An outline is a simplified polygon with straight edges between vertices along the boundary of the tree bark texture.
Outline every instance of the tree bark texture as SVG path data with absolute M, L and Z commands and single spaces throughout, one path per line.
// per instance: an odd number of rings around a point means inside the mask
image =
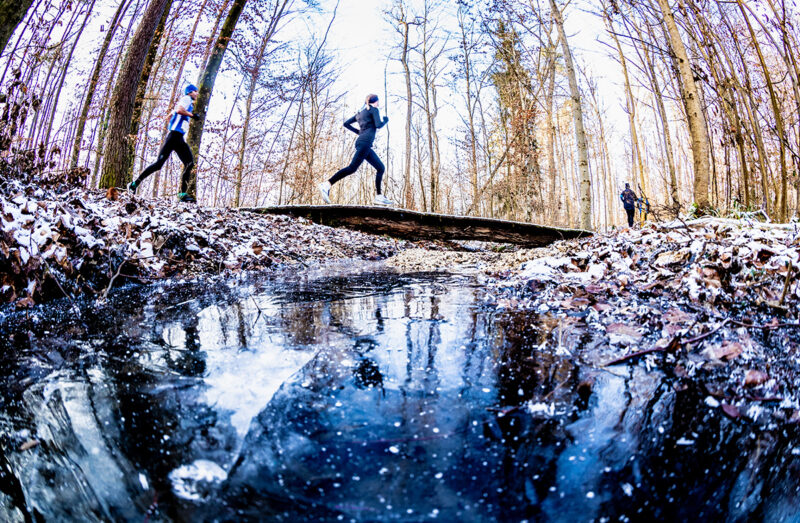
M 134 160 L 136 145 L 141 119 L 145 96 L 155 60 L 164 34 L 166 23 L 173 0 L 167 0 L 167 3 L 157 27 L 149 48 L 137 89 L 131 121 L 128 144 L 129 146 L 129 153 L 124 156 L 124 161 L 128 163 L 121 167 L 126 173 L 126 179 L 133 179 Z
M 686 110 L 688 125 L 690 133 L 694 172 L 694 185 L 693 194 L 696 205 L 701 212 L 709 208 L 710 159 L 709 154 L 709 140 L 706 121 L 698 90 L 686 48 L 683 42 L 672 10 L 667 0 L 657 0 L 662 13 L 666 31 L 668 35 L 670 47 L 678 63 L 678 72 L 682 85 L 681 94 Z
M 126 168 L 129 164 L 125 156 L 130 154 L 129 142 L 130 138 L 129 134 L 137 90 L 149 49 L 159 23 L 168 4 L 168 0 L 152 0 L 147 8 L 139 25 L 132 39 L 110 102 L 110 117 L 100 186 L 104 188 L 124 186 L 128 180 Z
M 232 35 L 247 0 L 234 0 L 234 1 L 222 27 L 199 83 L 198 96 L 194 104 L 193 113 L 197 114 L 199 118 L 191 122 L 187 136 L 187 141 L 195 158 L 195 166 L 190 178 L 187 191 L 191 196 L 196 197 L 196 175 L 199 163 L 199 151 L 202 139 L 205 117 L 213 91 L 216 78 Z
M 284 206 L 261 208 L 245 208 L 241 210 L 270 214 L 281 214 L 304 217 L 314 222 L 330 226 L 348 228 L 376 234 L 384 234 L 395 237 L 417 240 L 473 240 L 511 243 L 532 247 L 541 247 L 559 240 L 591 236 L 591 232 L 578 229 L 566 229 L 526 223 L 485 218 L 458 216 L 420 212 L 393 208 L 333 205 Z
M 114 35 L 121 19 L 130 4 L 127 0 L 121 0 L 120 4 L 115 12 L 108 29 L 95 64 L 88 86 L 80 114 L 78 118 L 76 134 L 74 140 L 70 164 L 70 168 L 76 168 L 78 162 L 86 123 L 95 91 L 97 87 L 105 58 Z
M 19 23 L 23 20 L 32 3 L 32 0 L 0 0 L 0 53 L 2 52 L 10 39 Z
M 589 171 L 588 148 L 586 138 L 580 92 L 571 53 L 563 25 L 562 15 L 554 0 L 550 0 L 551 11 L 561 40 L 565 63 L 566 73 L 568 78 L 572 100 L 572 110 L 577 153 L 578 153 L 578 172 L 580 188 L 580 227 L 588 230 L 591 229 L 591 183 Z

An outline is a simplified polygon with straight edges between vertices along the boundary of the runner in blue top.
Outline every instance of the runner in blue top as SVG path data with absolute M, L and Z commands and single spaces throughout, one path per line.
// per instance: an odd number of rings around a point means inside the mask
M 327 181 L 322 183 L 318 186 L 321 196 L 326 203 L 330 203 L 329 193 L 332 185 L 341 179 L 355 172 L 365 160 L 376 169 L 376 187 L 377 195 L 375 199 L 376 204 L 392 206 L 393 202 L 381 194 L 381 186 L 382 178 L 385 168 L 378 156 L 372 148 L 377 130 L 388 123 L 388 117 L 380 118 L 378 107 L 378 96 L 372 93 L 366 97 L 366 103 L 363 109 L 354 116 L 344 122 L 344 127 L 358 135 L 355 145 L 355 152 L 350 164 L 336 173 Z M 354 128 L 353 123 L 358 123 L 359 128 Z
M 138 178 L 129 184 L 129 189 L 134 192 L 142 182 L 146 178 L 153 173 L 160 170 L 173 151 L 177 153 L 184 166 L 181 182 L 181 188 L 178 196 L 180 201 L 192 203 L 196 201 L 188 192 L 188 187 L 191 171 L 194 165 L 193 156 L 190 148 L 184 140 L 184 134 L 188 131 L 188 121 L 199 117 L 192 112 L 193 104 L 197 97 L 198 93 L 197 87 L 190 84 L 185 89 L 185 94 L 178 102 L 169 121 L 168 134 L 166 139 L 160 150 L 156 162 L 145 168 Z

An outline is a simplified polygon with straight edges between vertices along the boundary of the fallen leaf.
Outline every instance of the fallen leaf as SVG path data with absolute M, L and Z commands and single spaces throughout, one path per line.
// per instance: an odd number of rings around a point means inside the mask
M 20 452 L 28 450 L 40 444 L 40 441 L 37 439 L 30 439 L 20 445 L 19 449 L 18 449 Z
M 611 343 L 618 343 L 633 344 L 641 340 L 642 336 L 634 327 L 621 323 L 611 323 L 606 329 Z
M 561 305 L 565 308 L 572 309 L 583 309 L 587 307 L 591 303 L 589 299 L 580 297 L 573 298 L 562 301 Z
M 726 340 L 720 345 L 719 345 L 705 349 L 702 353 L 707 359 L 720 360 L 724 359 L 730 361 L 741 355 L 744 349 L 740 343 L 736 342 L 731 342 Z
M 589 293 L 595 294 L 603 292 L 606 290 L 606 286 L 593 283 L 585 286 L 585 290 Z
M 680 378 L 685 378 L 689 377 L 689 374 L 686 368 L 682 365 L 679 364 L 675 366 L 674 371 L 675 376 L 679 377 Z
M 119 191 L 114 187 L 110 187 L 106 192 L 106 193 L 105 197 L 109 200 L 114 201 L 118 200 L 119 196 Z
M 664 252 L 659 254 L 655 260 L 654 265 L 659 266 L 665 266 L 684 263 L 689 257 L 690 253 L 687 251 L 671 251 L 669 252 Z
M 667 321 L 677 323 L 689 323 L 694 320 L 694 316 L 679 309 L 675 308 L 671 308 L 665 312 L 663 316 Z
M 768 375 L 764 372 L 759 370 L 755 370 L 751 369 L 746 372 L 745 377 L 745 386 L 755 386 L 760 385 L 764 383 L 768 380 Z
M 599 312 L 604 312 L 612 309 L 614 308 L 610 305 L 606 303 L 595 303 L 592 307 Z
M 728 416 L 735 419 L 740 417 L 740 413 L 737 407 L 731 404 L 723 403 L 721 407 L 724 413 Z

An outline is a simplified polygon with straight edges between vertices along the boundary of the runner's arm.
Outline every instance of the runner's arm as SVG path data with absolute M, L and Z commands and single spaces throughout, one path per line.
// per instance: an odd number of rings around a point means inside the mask
M 356 134 L 359 134 L 359 130 L 355 128 L 352 124 L 357 122 L 355 115 L 344 122 L 344 127 L 353 132 Z
M 180 115 L 185 116 L 192 117 L 194 113 L 188 112 L 184 106 L 180 104 L 176 106 L 175 112 Z
M 373 119 L 376 129 L 380 129 L 382 127 L 388 122 L 388 118 L 385 117 L 383 121 L 381 121 L 379 113 L 379 110 L 376 108 L 372 113 Z

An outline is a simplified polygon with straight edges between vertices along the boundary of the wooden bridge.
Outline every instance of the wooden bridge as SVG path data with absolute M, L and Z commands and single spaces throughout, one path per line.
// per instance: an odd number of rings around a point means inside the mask
M 473 240 L 516 244 L 528 247 L 538 247 L 547 245 L 558 240 L 590 236 L 592 232 L 576 229 L 568 229 L 544 226 L 528 223 L 486 218 L 426 213 L 391 207 L 352 206 L 332 205 L 291 205 L 260 208 L 243 208 L 242 210 L 259 213 L 289 215 L 306 218 L 316 223 L 334 227 L 342 227 L 372 233 L 413 240 Z

